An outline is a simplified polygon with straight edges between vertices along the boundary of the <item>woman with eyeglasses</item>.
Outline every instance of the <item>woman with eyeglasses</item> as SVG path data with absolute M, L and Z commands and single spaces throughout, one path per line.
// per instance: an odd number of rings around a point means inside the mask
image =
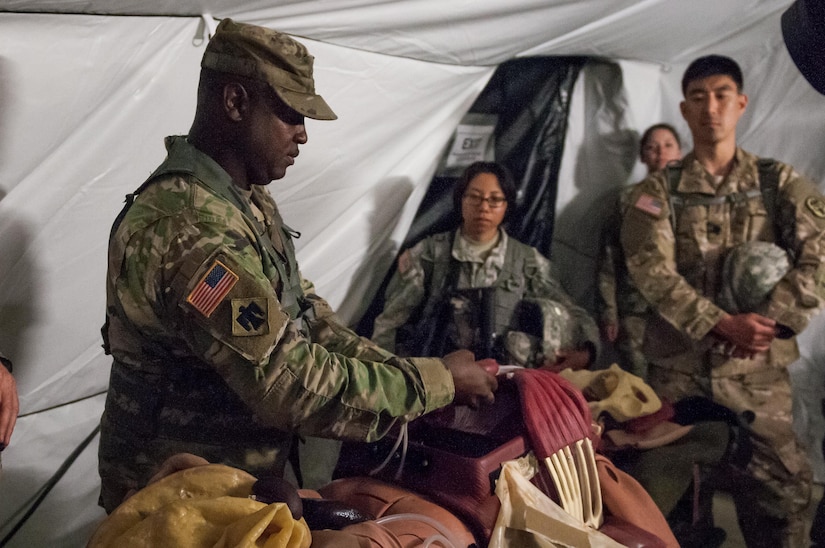
M 375 321 L 372 340 L 381 346 L 400 355 L 438 356 L 462 348 L 474 351 L 477 359 L 494 358 L 503 363 L 558 369 L 587 367 L 594 360 L 598 346 L 598 329 L 586 311 L 576 305 L 551 273 L 551 264 L 538 250 L 511 238 L 501 226 L 514 206 L 516 191 L 511 175 L 502 165 L 492 162 L 476 162 L 465 170 L 454 189 L 453 199 L 458 228 L 426 238 L 400 255 L 397 269 L 386 291 L 384 309 Z

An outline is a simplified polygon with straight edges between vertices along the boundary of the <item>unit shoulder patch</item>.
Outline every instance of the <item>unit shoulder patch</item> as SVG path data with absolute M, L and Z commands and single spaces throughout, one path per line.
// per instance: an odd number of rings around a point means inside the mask
M 232 310 L 232 334 L 235 336 L 255 336 L 269 334 L 269 325 L 268 298 L 258 298 L 235 298 L 231 300 Z

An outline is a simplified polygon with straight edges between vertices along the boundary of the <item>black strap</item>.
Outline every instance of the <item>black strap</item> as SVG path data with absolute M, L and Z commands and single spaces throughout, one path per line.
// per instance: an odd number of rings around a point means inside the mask
M 676 225 L 676 206 L 709 205 L 720 203 L 742 203 L 761 195 L 768 218 L 775 228 L 777 224 L 776 213 L 776 204 L 778 192 L 779 171 L 776 160 L 769 158 L 759 158 L 757 163 L 760 189 L 735 193 L 725 196 L 718 197 L 714 196 L 697 196 L 683 197 L 677 190 L 683 169 L 683 162 L 672 162 L 666 166 L 665 170 L 669 188 L 668 197 L 670 209 L 671 225 L 675 231 Z
M 446 340 L 446 325 L 450 316 L 449 303 L 450 297 L 457 287 L 459 271 L 458 261 L 452 255 L 452 240 L 450 240 L 449 251 L 449 260 L 445 275 L 439 280 L 432 280 L 439 285 L 433 286 L 433 291 L 426 300 L 417 329 L 423 336 L 414 355 L 419 356 L 443 356 Z
M 778 195 L 779 173 L 778 164 L 775 159 L 767 158 L 760 158 L 758 162 L 759 182 L 764 204 L 768 218 L 776 228 L 777 225 L 776 210 L 776 203 Z M 777 234 L 782 233 L 778 231 Z

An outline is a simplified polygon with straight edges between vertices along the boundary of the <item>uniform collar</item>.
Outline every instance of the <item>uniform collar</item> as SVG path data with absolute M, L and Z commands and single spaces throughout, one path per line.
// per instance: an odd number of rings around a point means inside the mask
M 490 251 L 490 253 L 484 263 L 499 267 L 503 266 L 506 248 L 509 237 L 503 229 L 499 227 L 499 241 Z M 470 252 L 465 242 L 462 238 L 459 230 L 457 230 L 454 237 L 452 249 L 452 256 L 457 260 L 461 262 L 474 262 L 478 263 L 482 262 L 480 258 Z
M 213 159 L 190 143 L 185 136 L 170 136 L 165 139 L 167 151 L 167 158 L 156 172 L 168 172 L 185 173 L 191 175 L 216 194 L 231 202 L 249 217 L 256 222 L 255 216 L 252 212 L 249 198 L 243 195 L 240 188 L 234 184 L 230 175 Z
M 167 158 L 163 165 L 167 171 L 184 172 L 191 174 L 200 181 L 210 181 L 217 187 L 222 187 L 234 186 L 231 177 L 217 162 L 190 143 L 185 136 L 168 136 L 164 141 L 167 151 Z
M 737 147 L 735 151 L 733 166 L 730 172 L 721 183 L 701 165 L 692 151 L 682 160 L 682 174 L 676 190 L 680 193 L 700 193 L 715 196 L 724 188 L 726 193 L 739 190 L 746 190 L 758 184 L 754 176 L 756 161 L 754 156 Z M 732 184 L 734 188 L 727 188 Z

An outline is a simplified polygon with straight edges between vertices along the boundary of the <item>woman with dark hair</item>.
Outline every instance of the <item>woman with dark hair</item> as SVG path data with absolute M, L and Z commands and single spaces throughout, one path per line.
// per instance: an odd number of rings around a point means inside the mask
M 597 353 L 598 333 L 595 323 L 582 308 L 576 305 L 551 273 L 551 263 L 538 250 L 511 238 L 501 226 L 514 205 L 516 190 L 511 175 L 502 165 L 491 162 L 476 162 L 467 168 L 454 189 L 454 206 L 458 224 L 456 229 L 428 237 L 402 253 L 398 260 L 398 268 L 387 289 L 384 309 L 376 319 L 372 339 L 381 346 L 402 355 L 441 355 L 462 347 L 474 351 L 477 358 L 496 358 L 499 362 L 538 367 L 581 369 L 592 363 Z
M 660 123 L 650 126 L 643 134 L 639 143 L 639 157 L 641 161 L 647 168 L 648 174 L 665 168 L 670 161 L 680 160 L 682 156 L 680 135 L 672 125 L 665 123 Z
M 471 183 L 478 178 L 492 180 L 489 176 L 494 178 L 499 190 L 497 195 L 503 198 L 503 202 L 496 201 L 496 205 L 490 203 L 491 209 L 496 209 L 503 203 L 503 213 L 502 223 L 508 220 L 512 210 L 506 204 L 514 204 L 516 200 L 516 187 L 512 176 L 507 168 L 500 164 L 493 162 L 478 161 L 468 166 L 462 174 L 453 190 L 453 198 L 454 212 L 460 221 L 464 222 L 463 200 Z

